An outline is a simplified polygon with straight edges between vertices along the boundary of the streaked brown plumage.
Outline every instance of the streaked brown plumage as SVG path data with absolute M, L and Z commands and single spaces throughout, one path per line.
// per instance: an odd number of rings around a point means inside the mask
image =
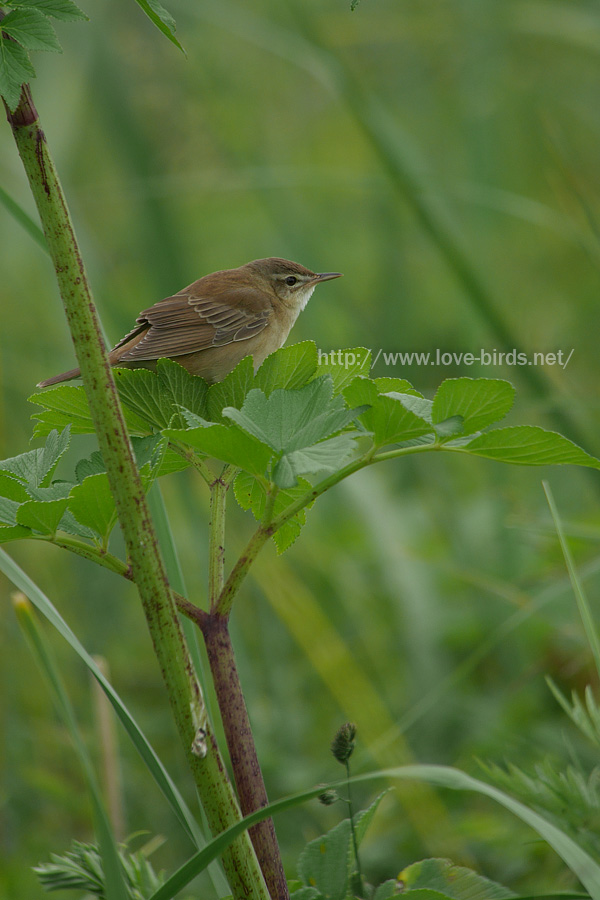
M 294 323 L 319 282 L 339 277 L 341 273 L 316 273 L 295 262 L 277 258 L 269 258 L 253 261 L 238 268 L 217 272 L 204 276 L 173 296 L 166 298 L 140 313 L 135 327 L 108 353 L 111 366 L 154 368 L 157 359 L 164 357 L 175 359 L 192 374 L 199 375 L 211 383 L 221 380 L 245 356 L 252 355 L 255 368 L 271 353 L 283 345 Z M 38 386 L 44 387 L 79 377 L 80 369 L 74 369 L 41 382 Z

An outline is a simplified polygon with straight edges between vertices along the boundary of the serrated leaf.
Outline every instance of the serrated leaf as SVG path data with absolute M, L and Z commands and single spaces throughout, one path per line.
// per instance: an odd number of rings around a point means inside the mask
M 329 374 L 332 379 L 334 396 L 343 392 L 356 376 L 368 376 L 371 366 L 371 352 L 368 348 L 359 347 L 344 350 L 318 351 L 318 368 L 316 373 L 317 377 Z
M 19 502 L 2 497 L 0 497 L 0 524 L 12 526 L 17 525 L 16 514 L 19 507 Z
M 409 381 L 405 379 L 393 377 L 384 376 L 373 379 L 379 393 L 384 393 L 393 392 L 412 395 L 423 399 L 423 395 L 415 389 Z
M 212 385 L 208 388 L 207 403 L 207 418 L 211 421 L 228 423 L 227 419 L 222 416 L 222 410 L 227 407 L 241 408 L 248 392 L 254 387 L 254 374 L 252 357 L 244 357 L 238 364 L 223 380 Z
M 189 429 L 166 429 L 163 433 L 170 439 L 182 443 L 203 454 L 220 460 L 226 463 L 232 464 L 256 475 L 263 475 L 270 459 L 273 454 L 270 448 L 245 432 L 236 427 L 229 427 L 219 424 L 210 423 Z
M 57 529 L 67 507 L 68 500 L 63 499 L 49 501 L 31 500 L 21 505 L 17 512 L 17 523 L 44 534 L 54 534 Z
M 162 390 L 157 374 L 147 369 L 141 368 L 137 369 L 115 368 L 113 372 L 121 401 L 147 424 L 159 429 L 167 428 L 178 411 L 174 406 L 171 399 Z
M 27 50 L 34 51 L 45 51 L 62 52 L 56 33 L 44 14 L 32 5 L 31 7 L 14 9 L 1 21 L 0 27 L 3 32 L 9 35 L 23 47 Z
M 12 0 L 11 6 L 18 7 L 34 7 L 46 15 L 64 21 L 88 20 L 87 15 L 71 0 Z
M 31 529 L 16 524 L 15 526 L 0 526 L 0 544 L 11 541 L 31 537 Z
M 516 389 L 506 380 L 481 378 L 475 379 L 463 377 L 454 379 L 448 379 L 440 385 L 433 400 L 432 419 L 435 425 L 454 416 L 462 416 L 464 434 L 472 434 L 502 419 L 512 409 Z
M 29 498 L 46 502 L 64 499 L 68 497 L 71 489 L 74 485 L 70 482 L 57 480 L 47 487 L 37 487 L 30 485 L 27 486 L 27 491 Z
M 299 475 L 337 471 L 355 449 L 354 433 L 350 434 L 341 434 L 316 444 L 283 454 L 274 467 L 273 472 L 273 479 L 278 486 L 285 489 L 293 487 L 297 482 Z
M 35 487 L 42 487 L 47 485 L 61 457 L 67 449 L 70 441 L 70 431 L 68 425 L 60 434 L 55 430 L 49 433 L 45 447 L 35 449 L 6 460 L 0 461 L 0 470 L 28 485 Z
M 116 511 L 107 476 L 103 473 L 88 476 L 81 484 L 73 486 L 69 498 L 69 510 L 79 523 L 95 532 L 105 541 L 116 522 Z
M 453 900 L 506 900 L 517 896 L 513 891 L 482 876 L 470 869 L 455 865 L 450 860 L 433 858 L 419 861 L 407 867 L 399 874 L 398 879 L 404 886 L 403 891 L 407 893 L 419 890 L 437 891 Z
M 6 498 L 13 501 L 24 502 L 30 499 L 23 483 L 15 478 L 4 473 L 0 473 L 0 497 Z
M 326 834 L 308 843 L 301 853 L 298 862 L 298 873 L 306 885 L 314 887 L 329 900 L 344 900 L 348 882 L 348 862 L 351 835 L 350 822 L 347 818 Z
M 183 52 L 183 48 L 173 33 L 175 29 L 175 21 L 169 12 L 156 0 L 135 0 L 138 4 L 152 22 L 169 40 Z
M 234 493 L 237 501 L 244 510 L 251 510 L 256 520 L 260 521 L 264 513 L 266 498 L 266 492 L 264 486 L 251 475 L 245 472 L 240 472 L 234 481 Z M 279 555 L 290 547 L 298 536 L 306 520 L 306 510 L 313 504 L 309 504 L 286 523 L 273 536 Z M 311 484 L 307 481 L 300 478 L 297 485 L 286 490 L 280 490 L 275 499 L 273 511 L 274 518 L 279 516 L 294 502 L 311 490 Z
M 10 110 L 14 112 L 19 103 L 22 85 L 35 77 L 35 71 L 24 48 L 16 42 L 0 36 L 0 94 L 5 100 Z
M 346 410 L 342 397 L 332 398 L 333 385 L 330 375 L 311 382 L 301 389 L 296 391 L 276 390 L 267 398 L 261 390 L 255 388 L 249 392 L 241 409 L 226 407 L 222 413 L 249 433 L 279 453 L 290 453 L 313 445 L 349 424 L 357 414 L 357 410 Z
M 372 435 L 375 445 L 380 447 L 390 444 L 402 442 L 417 438 L 433 432 L 433 427 L 419 415 L 407 408 L 407 404 L 427 402 L 413 395 L 399 393 L 379 394 L 376 386 L 372 380 L 358 377 L 344 391 L 344 396 L 349 405 L 363 404 L 371 407 L 359 416 L 359 420 Z
M 267 357 L 256 372 L 254 386 L 261 389 L 268 396 L 276 389 L 299 389 L 308 383 L 317 370 L 317 350 L 314 341 L 304 341 L 279 349 Z
M 569 464 L 600 468 L 600 461 L 563 436 L 555 432 L 548 431 L 536 426 L 513 426 L 496 430 L 480 435 L 465 445 L 462 449 L 480 456 L 508 463 L 523 465 L 546 465 Z
M 405 393 L 392 391 L 382 395 L 399 401 L 409 411 L 429 424 L 433 424 L 432 415 L 432 401 L 422 397 L 414 393 Z
M 43 436 L 49 434 L 50 430 L 70 425 L 73 434 L 94 434 L 94 429 L 87 399 L 83 386 L 61 385 L 52 389 L 37 393 L 28 398 L 29 401 L 43 408 L 43 412 L 35 412 L 31 418 L 39 420 L 34 429 L 34 436 Z M 148 423 L 124 405 L 123 412 L 129 432 L 145 435 L 151 430 Z

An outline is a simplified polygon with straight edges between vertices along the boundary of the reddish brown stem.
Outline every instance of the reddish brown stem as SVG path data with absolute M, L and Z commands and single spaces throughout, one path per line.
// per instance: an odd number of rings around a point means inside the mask
M 247 815 L 266 806 L 268 799 L 257 755 L 247 709 L 241 687 L 229 631 L 227 618 L 214 614 L 206 614 L 195 618 L 203 634 L 223 724 L 242 813 Z M 289 894 L 274 827 L 273 820 L 269 818 L 248 830 L 267 885 L 272 898 L 279 900 L 288 900 Z

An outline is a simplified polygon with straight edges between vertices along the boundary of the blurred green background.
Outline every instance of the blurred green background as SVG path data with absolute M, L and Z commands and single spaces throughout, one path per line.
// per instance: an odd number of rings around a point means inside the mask
M 312 339 L 324 350 L 361 345 L 387 351 L 574 351 L 568 367 L 376 366 L 374 374 L 405 376 L 429 397 L 446 376 L 507 377 L 519 388 L 510 424 L 534 423 L 558 429 L 599 454 L 598 410 L 600 130 L 600 19 L 596 3 L 573 0 L 363 0 L 353 13 L 347 0 L 256 0 L 252 7 L 223 0 L 171 1 L 187 59 L 157 32 L 133 2 L 81 0 L 91 23 L 57 25 L 65 56 L 37 54 L 34 95 L 71 207 L 102 320 L 111 344 L 127 331 L 139 311 L 208 272 L 272 255 L 294 259 L 318 271 L 340 270 L 346 277 L 319 290 L 293 330 L 292 340 Z M 354 477 L 318 502 L 298 543 L 282 559 L 267 547 L 234 612 L 234 640 L 269 793 L 274 798 L 341 775 L 328 749 L 333 733 L 346 719 L 358 723 L 360 744 L 354 771 L 416 760 L 454 765 L 480 776 L 477 758 L 530 767 L 548 755 L 560 766 L 573 755 L 590 764 L 593 755 L 558 708 L 543 679 L 548 672 L 566 692 L 594 681 L 590 658 L 542 490 L 543 476 L 552 486 L 593 603 L 600 583 L 600 483 L 596 472 L 510 468 L 490 461 L 430 456 L 387 463 Z M 74 755 L 17 627 L 9 600 L 12 586 L 0 575 L 2 744 L 0 896 L 17 899 L 43 896 L 29 867 L 91 834 L 90 807 Z M 521 891 L 566 888 L 573 883 L 559 859 L 511 816 L 479 797 L 404 786 L 385 800 L 363 853 L 367 878 L 377 883 L 422 856 L 449 856 Z M 22 543 L 7 548 L 57 605 L 88 650 L 108 658 L 112 678 L 191 804 L 195 803 L 134 589 L 110 575 L 48 547 Z M 75 364 L 50 261 L 0 206 L 2 325 L 0 329 L 0 454 L 3 459 L 29 447 L 32 406 L 26 402 L 38 380 Z M 127 833 L 146 831 L 167 838 L 152 860 L 170 870 L 192 850 L 122 734 L 118 733 Z M 162 483 L 191 598 L 205 597 L 208 496 L 198 478 L 185 472 Z M 277 820 L 288 875 L 303 844 L 340 820 L 343 810 L 310 804 Z M 91 747 L 97 744 L 91 689 L 82 666 L 60 639 L 51 638 Z M 9 127 L 0 129 L 0 185 L 35 216 Z M 231 508 L 227 559 L 231 564 L 250 532 L 249 516 Z M 94 445 L 80 437 L 82 455 Z

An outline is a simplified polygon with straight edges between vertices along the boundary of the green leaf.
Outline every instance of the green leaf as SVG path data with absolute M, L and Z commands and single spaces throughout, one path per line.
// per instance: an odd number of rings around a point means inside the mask
M 136 0 L 139 6 L 158 29 L 176 46 L 183 52 L 183 48 L 173 33 L 175 29 L 175 21 L 168 11 L 156 0 Z
M 332 378 L 334 396 L 343 392 L 356 376 L 368 376 L 371 366 L 371 352 L 368 348 L 359 347 L 344 350 L 318 351 L 318 368 L 316 372 L 316 377 L 329 374 Z
M 44 534 L 54 535 L 66 510 L 68 501 L 63 499 L 49 501 L 31 500 L 21 505 L 17 512 L 17 523 Z
M 19 102 L 22 85 L 35 77 L 35 71 L 28 57 L 27 53 L 21 45 L 0 36 L 0 93 L 5 100 L 10 110 L 14 112 Z
M 2 31 L 10 36 L 27 50 L 62 52 L 56 33 L 44 14 L 32 6 L 28 8 L 13 9 L 1 22 L 0 27 Z
M 116 511 L 114 502 L 110 489 L 107 474 L 99 473 L 85 478 L 82 483 L 73 487 L 70 493 L 69 504 L 69 510 L 81 524 L 91 529 L 105 541 L 116 523 Z
M 266 491 L 264 485 L 251 475 L 246 472 L 240 472 L 234 481 L 234 493 L 237 501 L 244 510 L 251 510 L 256 520 L 260 522 L 264 513 L 266 501 Z M 310 505 L 303 509 L 278 530 L 273 536 L 278 552 L 282 553 L 292 545 L 298 536 L 306 520 L 306 510 Z M 274 501 L 273 515 L 276 517 L 283 513 L 291 504 L 311 490 L 311 484 L 303 479 L 298 479 L 298 484 L 286 490 L 279 490 Z
M 441 423 L 450 418 L 458 415 L 463 418 L 463 434 L 472 434 L 502 419 L 511 409 L 514 401 L 515 391 L 513 385 L 504 380 L 483 378 L 475 379 L 464 377 L 453 379 L 448 379 L 440 385 L 433 400 L 432 417 L 434 424 Z
M 333 386 L 330 375 L 311 382 L 301 389 L 296 391 L 276 390 L 267 398 L 261 390 L 255 389 L 248 393 L 241 410 L 228 406 L 222 413 L 259 440 L 267 444 L 277 452 L 289 453 L 312 445 L 342 429 L 357 416 L 358 410 L 346 410 L 342 397 L 332 398 Z
M 271 449 L 250 435 L 235 427 L 229 427 L 219 424 L 208 423 L 207 425 L 189 429 L 167 429 L 163 432 L 168 438 L 182 443 L 201 453 L 239 467 L 256 475 L 263 475 L 272 455 Z
M 350 821 L 346 819 L 333 828 L 326 834 L 308 843 L 301 853 L 298 862 L 298 873 L 306 885 L 314 887 L 329 900 L 344 900 L 348 882 L 348 864 L 351 834 Z
M 214 422 L 228 422 L 222 417 L 222 412 L 225 407 L 232 407 L 241 408 L 248 392 L 254 385 L 254 374 L 252 357 L 244 357 L 232 371 L 222 381 L 209 386 L 207 400 L 207 418 Z
M 297 482 L 300 475 L 337 471 L 355 449 L 354 433 L 350 434 L 344 433 L 328 439 L 314 445 L 283 454 L 274 467 L 273 476 L 275 483 L 280 487 L 285 489 L 293 487 Z
M 51 431 L 43 448 L 37 448 L 15 457 L 0 461 L 0 470 L 33 487 L 43 487 L 48 485 L 59 460 L 69 446 L 70 436 L 70 430 L 68 426 L 60 434 L 55 430 Z
M 381 394 L 392 392 L 404 394 L 409 394 L 423 399 L 423 395 L 415 389 L 409 381 L 401 378 L 384 376 L 376 378 L 373 380 L 378 390 Z
M 4 473 L 0 473 L 0 497 L 21 503 L 30 499 L 29 495 L 23 484 L 15 478 Z
M 373 895 L 373 900 L 397 900 L 399 885 L 397 879 L 391 879 L 385 882 L 384 882 L 377 887 Z
M 425 420 L 410 409 L 406 408 L 409 403 L 422 404 L 428 402 L 412 395 L 396 393 L 386 394 L 379 394 L 374 382 L 365 378 L 355 378 L 344 391 L 344 396 L 350 405 L 367 404 L 371 407 L 359 416 L 359 420 L 372 435 L 376 446 L 383 446 L 413 439 L 433 432 L 433 427 Z
M 0 497 L 0 524 L 5 525 L 13 526 L 17 524 L 16 514 L 19 507 L 19 502 L 2 497 Z
M 419 889 L 427 889 L 438 892 L 455 900 L 505 900 L 517 896 L 514 892 L 503 886 L 486 878 L 467 868 L 455 865 L 450 860 L 433 858 L 419 861 L 407 867 L 399 874 L 398 879 L 404 886 L 403 891 L 407 893 Z
M 524 465 L 541 465 L 572 464 L 600 468 L 600 461 L 560 434 L 542 429 L 536 426 L 514 426 L 495 430 L 479 436 L 468 443 L 462 449 L 480 456 L 509 463 Z
M 206 415 L 205 401 L 207 386 L 203 379 L 191 375 L 178 364 L 170 360 L 159 360 L 156 372 L 141 368 L 137 369 L 117 368 L 113 370 L 120 397 L 124 405 L 143 421 L 155 428 L 182 427 L 185 423 L 181 415 L 180 407 L 184 406 L 200 415 Z
M 28 538 L 31 534 L 31 529 L 18 525 L 14 526 L 0 526 L 0 544 L 19 539 Z
M 316 345 L 311 341 L 306 341 L 281 348 L 268 356 L 257 371 L 254 382 L 254 386 L 261 389 L 268 396 L 276 389 L 298 389 L 307 384 L 317 370 L 317 354 Z
M 389 793 L 391 789 L 387 789 L 379 794 L 367 809 L 362 810 L 354 817 L 355 831 L 358 845 L 360 845 L 375 815 L 383 798 Z
M 42 412 L 37 412 L 33 414 L 32 418 L 40 420 L 36 423 L 34 430 L 34 436 L 45 436 L 54 428 L 61 428 L 70 424 L 72 433 L 77 434 L 93 434 L 94 430 L 88 403 L 83 386 L 61 385 L 52 389 L 37 393 L 27 399 L 33 403 L 44 408 Z M 150 429 L 147 422 L 125 405 L 123 410 L 126 423 L 129 431 L 138 434 L 147 434 Z
M 33 7 L 48 16 L 65 21 L 88 20 L 88 16 L 71 0 L 12 0 L 11 6 L 20 7 Z

